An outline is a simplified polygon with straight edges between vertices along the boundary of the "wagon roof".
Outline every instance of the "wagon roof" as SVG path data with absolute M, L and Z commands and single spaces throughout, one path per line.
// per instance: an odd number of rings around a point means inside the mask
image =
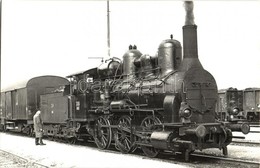
M 2 89 L 1 87 L 1 92 L 5 92 L 18 89 L 25 88 L 27 84 L 27 82 L 30 80 L 28 79 L 26 80 L 20 81 L 13 84 L 7 87 Z
M 218 90 L 218 92 L 222 92 L 231 91 L 240 91 L 236 88 L 230 87 L 231 88 L 222 89 Z
M 40 76 L 31 78 L 26 80 L 21 81 L 9 86 L 9 87 L 2 89 L 1 88 L 1 92 L 5 92 L 15 90 L 24 88 L 32 86 L 32 85 L 41 79 L 47 78 L 46 79 L 51 77 L 54 78 L 58 79 L 59 78 L 64 80 L 63 85 L 67 85 L 69 84 L 69 80 L 63 77 L 50 75 L 43 75 L 45 76 Z
M 247 88 L 244 90 L 248 91 L 255 90 L 260 90 L 260 88 L 256 87 L 251 87 L 253 88 Z

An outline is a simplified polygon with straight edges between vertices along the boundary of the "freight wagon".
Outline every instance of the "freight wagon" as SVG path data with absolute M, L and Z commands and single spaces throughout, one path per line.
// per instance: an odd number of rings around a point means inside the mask
M 1 91 L 1 101 L 0 107 L 1 129 L 8 130 L 14 130 L 28 134 L 32 134 L 33 116 L 37 110 L 40 106 L 40 96 L 44 94 L 55 92 L 65 87 L 63 86 L 69 85 L 69 81 L 65 78 L 60 77 L 56 76 L 39 76 L 41 77 L 36 77 L 25 81 L 13 87 L 11 87 Z

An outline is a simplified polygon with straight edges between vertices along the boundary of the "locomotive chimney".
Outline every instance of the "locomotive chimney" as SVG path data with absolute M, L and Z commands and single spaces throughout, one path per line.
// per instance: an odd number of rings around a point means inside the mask
M 198 55 L 197 38 L 197 27 L 194 22 L 193 5 L 193 1 L 185 1 L 184 4 L 184 6 L 186 13 L 185 25 L 183 27 L 183 50 L 184 54 L 183 58 L 184 60 L 182 67 L 183 71 L 184 69 L 186 70 L 192 67 L 199 67 L 197 66 L 203 67 L 198 59 Z

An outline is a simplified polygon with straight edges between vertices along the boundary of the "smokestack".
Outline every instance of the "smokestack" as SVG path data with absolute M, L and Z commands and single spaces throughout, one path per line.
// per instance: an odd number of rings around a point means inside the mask
M 183 53 L 184 53 L 183 57 L 182 70 L 188 70 L 189 68 L 196 67 L 202 67 L 202 66 L 198 58 L 197 36 L 197 27 L 194 22 L 193 5 L 193 1 L 185 1 L 184 4 L 184 6 L 186 13 L 185 25 L 183 27 Z
M 184 58 L 198 58 L 197 43 L 197 27 L 194 22 L 193 5 L 193 1 L 186 1 L 184 2 L 184 6 L 186 13 L 186 17 L 185 24 L 183 27 L 183 42 L 184 54 Z

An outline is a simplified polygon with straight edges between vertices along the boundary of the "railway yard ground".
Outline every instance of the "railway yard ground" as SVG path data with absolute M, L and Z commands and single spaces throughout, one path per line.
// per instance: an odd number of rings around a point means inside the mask
M 145 156 L 137 152 L 139 154 L 122 154 L 114 150 L 107 150 L 103 151 L 96 148 L 94 144 L 72 145 L 43 139 L 47 145 L 43 146 L 36 146 L 34 143 L 34 138 L 23 136 L 12 133 L 6 133 L 0 132 L 0 168 L 12 167 L 25 167 L 29 168 L 46 167 L 61 167 L 100 168 L 120 168 L 131 168 L 147 168 L 145 167 L 156 168 L 164 167 L 162 168 L 173 167 L 177 168 L 186 167 L 205 167 L 209 168 L 213 166 L 216 167 L 260 167 L 260 133 L 249 133 L 244 140 L 239 139 L 239 141 L 245 141 L 249 143 L 233 143 L 228 146 L 228 157 L 224 158 L 221 151 L 217 149 L 204 150 L 201 152 L 195 152 L 195 154 L 191 156 L 191 161 L 187 163 L 182 159 L 180 155 L 173 155 L 165 154 L 153 159 Z M 225 160 L 210 158 L 213 156 L 223 158 Z M 234 136 L 240 136 L 239 134 L 235 133 Z M 206 157 L 201 157 L 200 155 L 206 155 Z M 235 159 L 235 161 L 231 160 Z

